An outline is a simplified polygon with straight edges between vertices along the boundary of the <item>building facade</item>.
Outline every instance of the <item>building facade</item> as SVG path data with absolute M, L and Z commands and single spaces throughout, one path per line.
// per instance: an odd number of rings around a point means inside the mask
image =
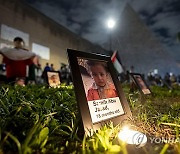
M 166 72 L 171 72 L 175 74 L 180 74 L 180 68 L 178 64 L 173 57 L 171 57 L 166 49 L 156 37 L 153 33 L 141 19 L 131 6 L 128 3 L 124 8 L 119 19 L 116 27 L 119 27 L 115 29 L 114 30 L 112 36 L 112 47 L 114 50 L 118 50 L 120 56 L 122 61 L 122 63 L 126 68 L 128 70 L 133 66 L 135 72 L 142 73 L 147 75 L 149 72 L 153 72 L 154 70 L 158 70 L 158 74 L 165 75 Z
M 80 37 L 57 23 L 28 5 L 27 3 L 22 0 L 0 0 L 0 47 L 9 46 L 13 46 L 13 39 L 17 36 L 21 37 L 25 40 L 26 48 L 38 54 L 41 58 L 40 62 L 44 68 L 46 62 L 53 63 L 56 70 L 60 69 L 61 63 L 68 64 L 67 56 L 66 52 L 67 48 L 83 51 L 101 53 L 103 53 L 105 50 L 99 46 L 95 45 L 88 41 Z

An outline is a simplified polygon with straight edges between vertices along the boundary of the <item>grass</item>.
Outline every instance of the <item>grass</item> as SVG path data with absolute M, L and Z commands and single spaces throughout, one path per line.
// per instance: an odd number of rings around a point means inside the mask
M 139 91 L 129 92 L 129 85 L 123 85 L 123 89 L 130 106 L 133 116 L 130 122 L 131 127 L 144 133 L 148 136 L 149 139 L 147 145 L 139 149 L 134 146 L 130 146 L 119 141 L 117 137 L 118 133 L 121 129 L 121 125 L 115 126 L 111 123 L 104 126 L 90 137 L 88 136 L 84 136 L 81 125 L 81 121 L 76 102 L 74 91 L 72 86 L 62 86 L 59 88 L 48 88 L 44 86 L 30 86 L 22 87 L 16 86 L 14 87 L 5 85 L 0 88 L 0 153 L 17 153 L 21 154 L 36 153 L 125 153 L 150 153 L 148 154 L 157 153 L 180 153 L 180 142 L 172 143 L 167 139 L 173 139 L 176 141 L 180 141 L 180 111 L 180 87 L 175 87 L 170 90 L 164 87 L 151 87 L 153 94 L 152 96 L 142 96 Z M 164 142 L 159 140 L 164 138 Z

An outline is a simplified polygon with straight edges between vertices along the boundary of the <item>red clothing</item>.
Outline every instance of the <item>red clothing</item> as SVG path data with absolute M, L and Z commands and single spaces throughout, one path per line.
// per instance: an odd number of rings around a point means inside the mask
M 88 89 L 87 100 L 89 101 L 103 99 L 109 98 L 118 97 L 116 90 L 114 86 L 115 85 L 110 84 L 106 84 L 106 86 L 100 90 L 95 84 L 95 82 L 89 90 Z M 103 96 L 102 96 L 101 92 L 103 89 Z
M 23 60 L 12 60 L 4 56 L 3 59 L 3 61 L 6 65 L 6 74 L 7 78 L 11 78 L 22 77 L 26 77 L 26 67 L 27 65 L 31 65 L 33 63 L 31 59 Z

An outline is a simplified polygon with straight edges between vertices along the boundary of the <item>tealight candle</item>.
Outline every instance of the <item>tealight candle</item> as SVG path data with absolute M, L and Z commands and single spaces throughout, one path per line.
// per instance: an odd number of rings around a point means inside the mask
M 128 144 L 132 144 L 137 146 L 140 147 L 144 146 L 147 142 L 147 138 L 145 134 L 141 133 L 142 132 L 132 130 L 127 127 L 125 127 L 119 132 L 118 136 L 120 140 Z

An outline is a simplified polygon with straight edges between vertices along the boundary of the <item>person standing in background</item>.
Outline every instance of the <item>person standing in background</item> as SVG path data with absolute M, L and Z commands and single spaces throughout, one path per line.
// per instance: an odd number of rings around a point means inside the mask
M 51 69 L 48 62 L 47 62 L 45 67 L 44 68 L 42 75 L 42 78 L 45 82 L 46 80 L 46 73 L 49 71 L 51 71 Z
M 28 79 L 27 83 L 29 84 L 33 84 L 37 83 L 36 79 L 36 75 L 37 71 L 36 70 L 38 69 L 39 61 L 39 57 L 37 56 L 33 59 L 33 63 L 30 65 L 29 66 L 28 75 Z
M 33 64 L 33 60 L 36 55 L 32 52 L 30 52 L 26 49 L 25 48 L 25 44 L 23 39 L 19 37 L 15 37 L 17 38 L 14 38 L 14 48 L 4 48 L 0 49 L 0 54 L 2 54 L 3 58 L 3 63 L 7 64 L 6 65 L 6 72 L 7 82 L 10 83 L 14 83 L 16 80 L 16 78 L 26 78 L 26 67 L 29 65 Z
M 50 66 L 50 70 L 53 71 L 55 71 L 54 66 L 54 64 L 51 64 Z
M 36 83 L 38 84 L 42 84 L 43 82 L 42 76 L 43 70 L 42 72 L 41 64 L 38 64 L 37 68 L 36 69 L 36 74 L 35 72 L 36 76 Z
M 46 66 L 45 66 L 43 71 L 46 72 L 51 70 L 51 69 L 48 62 L 47 64 L 46 62 Z

